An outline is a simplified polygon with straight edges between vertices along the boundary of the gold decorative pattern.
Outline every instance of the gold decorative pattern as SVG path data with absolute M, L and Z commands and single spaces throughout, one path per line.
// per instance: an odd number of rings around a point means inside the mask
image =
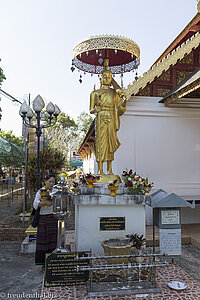
M 185 56 L 179 63 L 180 64 L 193 64 L 194 63 L 193 52 L 189 53 L 191 54 Z
M 177 70 L 177 85 L 180 83 L 188 76 L 193 72 L 189 71 L 181 71 Z
M 199 52 L 199 66 L 200 64 L 200 50 Z
M 200 0 L 198 0 L 197 5 L 197 10 L 200 14 Z
M 189 39 L 184 43 L 178 47 L 156 64 L 151 67 L 147 72 L 143 74 L 143 76 L 138 78 L 138 81 L 136 81 L 131 84 L 129 84 L 126 90 L 127 98 L 127 100 L 131 98 L 132 94 L 136 95 L 139 91 L 140 89 L 145 87 L 147 84 L 152 82 L 155 78 L 156 77 L 160 76 L 163 72 L 168 70 L 171 66 L 176 64 L 178 60 L 183 58 L 186 54 L 188 54 L 194 49 L 198 47 L 200 43 L 200 34 L 198 31 L 196 34 Z
M 84 149 L 80 149 L 78 152 L 78 153 L 82 159 L 82 160 L 91 158 L 91 156 L 92 152 L 95 156 L 95 148 L 94 141 L 92 142 L 87 142 L 87 141 L 84 143 L 88 145 L 88 147 L 84 147 Z
M 74 57 L 76 57 L 84 52 L 91 51 L 89 50 L 108 49 L 112 49 L 125 51 L 130 53 L 138 58 L 140 57 L 140 50 L 138 45 L 134 42 L 126 38 L 121 36 L 107 35 L 101 35 L 99 36 L 95 36 L 88 39 L 82 41 L 78 44 L 75 47 L 73 51 L 74 53 Z
M 157 80 L 168 81 L 170 81 L 170 77 L 171 79 L 170 74 L 170 70 L 166 71 L 168 72 L 165 72 L 162 74 L 161 75 Z
M 158 88 L 157 92 L 157 96 L 159 97 L 163 97 L 169 93 L 170 91 L 170 89 Z
M 96 51 L 97 55 L 99 50 L 106 50 L 110 49 L 115 51 L 115 55 L 119 51 L 130 54 L 130 61 L 125 62 L 120 64 L 111 65 L 107 68 L 114 74 L 121 74 L 125 72 L 129 72 L 137 68 L 140 63 L 140 49 L 136 43 L 126 38 L 121 36 L 107 35 L 103 35 L 99 36 L 95 36 L 88 39 L 82 41 L 77 45 L 75 46 L 74 51 L 74 57 L 72 61 L 73 66 L 77 67 L 81 71 L 94 74 L 101 74 L 104 67 L 102 63 L 103 57 L 98 59 L 102 61 L 97 64 L 93 64 L 85 61 L 81 59 L 82 55 L 85 54 L 90 56 L 91 51 Z M 94 52 L 91 56 L 94 55 Z
M 139 92 L 139 96 L 150 96 L 150 87 L 146 87 L 141 91 Z
M 163 101 L 160 101 L 166 104 L 164 105 L 167 106 L 177 103 L 175 104 L 177 104 L 180 98 L 182 98 L 187 95 L 195 91 L 200 88 L 200 78 L 198 79 L 187 86 L 186 86 L 180 90 L 179 90 L 175 93 L 171 95 L 171 96 L 167 98 Z

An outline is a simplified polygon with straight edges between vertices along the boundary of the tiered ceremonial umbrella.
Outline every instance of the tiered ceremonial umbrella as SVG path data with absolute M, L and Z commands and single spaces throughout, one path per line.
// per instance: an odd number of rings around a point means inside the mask
M 122 36 L 106 35 L 97 36 L 91 37 L 78 43 L 73 50 L 74 54 L 74 58 L 72 60 L 72 65 L 71 70 L 74 71 L 76 67 L 78 70 L 83 71 L 83 74 L 87 73 L 96 74 L 101 74 L 103 70 L 104 66 L 104 60 L 109 58 L 109 65 L 108 69 L 114 74 L 121 74 L 123 77 L 123 73 L 132 71 L 138 68 L 140 61 L 140 50 L 138 46 L 135 42 Z M 79 81 L 82 82 L 82 75 L 81 73 Z

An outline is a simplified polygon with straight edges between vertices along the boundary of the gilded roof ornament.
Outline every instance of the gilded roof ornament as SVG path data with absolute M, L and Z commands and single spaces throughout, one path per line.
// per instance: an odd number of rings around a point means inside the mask
M 200 12 L 200 0 L 198 0 L 197 3 L 197 10 L 199 14 Z
M 189 54 L 192 50 L 197 48 L 199 46 L 200 42 L 200 34 L 198 31 L 195 35 L 190 38 L 184 43 L 179 46 L 170 53 L 164 58 L 156 64 L 155 64 L 145 73 L 140 78 L 139 76 L 138 81 L 134 81 L 133 83 L 128 85 L 127 89 L 125 89 L 127 97 L 127 101 L 128 100 L 130 99 L 132 95 L 136 95 L 139 91 L 147 86 L 147 84 L 151 83 L 156 77 L 160 76 L 163 72 L 167 71 L 170 67 L 176 64 L 179 59 L 181 60 L 185 55 Z

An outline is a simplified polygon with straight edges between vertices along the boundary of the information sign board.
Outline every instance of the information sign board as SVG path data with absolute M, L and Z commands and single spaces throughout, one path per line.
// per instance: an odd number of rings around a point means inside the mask
M 89 271 L 77 271 L 77 265 L 82 266 L 89 265 L 90 262 L 88 258 L 90 252 L 69 252 L 65 253 L 52 253 L 46 255 L 45 266 L 45 278 L 44 285 L 47 287 L 59 286 L 70 285 L 77 285 L 86 284 L 89 280 Z M 86 259 L 80 259 L 80 257 L 84 257 Z
M 125 230 L 125 217 L 100 217 L 100 230 L 103 231 L 110 231 Z
M 161 210 L 161 224 L 164 225 L 170 225 L 179 224 L 180 222 L 180 215 L 179 210 L 173 210 L 169 209 L 171 210 Z
M 165 253 L 165 254 L 173 256 L 174 255 L 181 255 L 181 229 L 179 228 L 177 229 L 159 229 L 159 233 L 160 249 L 161 254 Z

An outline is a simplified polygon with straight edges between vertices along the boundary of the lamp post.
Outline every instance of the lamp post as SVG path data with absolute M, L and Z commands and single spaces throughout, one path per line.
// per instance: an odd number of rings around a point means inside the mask
M 23 120 L 23 124 L 27 127 L 36 129 L 37 141 L 37 169 L 36 178 L 37 190 L 39 190 L 40 186 L 40 163 L 39 159 L 40 153 L 40 138 L 42 131 L 43 128 L 51 127 L 52 126 L 56 123 L 58 115 L 59 115 L 60 111 L 59 107 L 55 104 L 54 106 L 52 102 L 49 102 L 47 106 L 46 105 L 46 110 L 48 114 L 48 119 L 47 124 L 41 124 L 41 113 L 45 105 L 44 101 L 40 95 L 39 95 L 34 99 L 33 104 L 33 111 L 27 104 L 25 100 L 23 104 L 22 104 L 20 108 L 19 113 Z M 36 118 L 36 125 L 31 125 L 31 119 L 35 116 Z

